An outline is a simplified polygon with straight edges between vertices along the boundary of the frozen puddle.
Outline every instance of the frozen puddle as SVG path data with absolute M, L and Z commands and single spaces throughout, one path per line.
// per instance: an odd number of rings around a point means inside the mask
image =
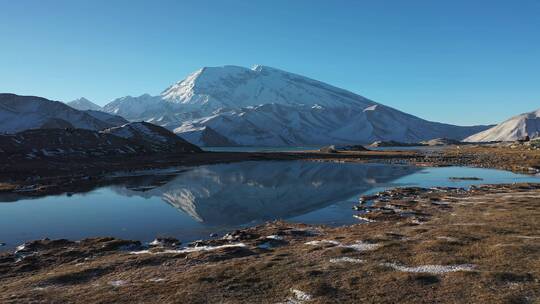
M 373 223 L 377 221 L 375 220 L 374 220 L 358 215 L 353 215 L 354 218 L 361 220 L 368 223 Z
M 356 243 L 350 244 L 343 244 L 337 241 L 331 240 L 319 240 L 315 241 L 312 241 L 304 243 L 307 245 L 317 246 L 322 245 L 332 245 L 345 248 L 349 248 L 353 249 L 357 251 L 365 251 L 374 250 L 380 247 L 380 245 L 378 244 L 365 243 L 361 241 L 357 241 Z
M 353 263 L 357 264 L 364 263 L 365 261 L 361 259 L 354 258 L 348 257 L 341 257 L 337 258 L 333 258 L 328 261 L 331 263 L 336 263 L 334 264 L 343 263 Z
M 281 236 L 275 235 L 270 235 L 266 237 L 266 239 L 273 240 L 281 241 L 285 239 Z
M 458 265 L 446 265 L 448 266 L 440 265 L 424 265 L 415 267 L 411 267 L 399 265 L 394 263 L 383 263 L 381 265 L 390 267 L 397 271 L 413 273 L 420 273 L 441 274 L 462 271 L 472 271 L 475 269 L 475 265 L 468 264 Z
M 440 240 L 444 240 L 450 242 L 457 242 L 458 240 L 457 238 L 446 236 L 437 236 L 439 237 L 435 237 Z
M 127 284 L 127 282 L 123 280 L 114 280 L 116 281 L 111 281 L 110 280 L 109 285 L 116 287 L 118 287 L 123 286 Z
M 157 251 L 153 252 L 153 251 L 148 250 L 134 251 L 129 253 L 132 254 L 166 254 L 187 253 L 205 251 L 212 251 L 221 249 L 226 248 L 241 248 L 248 247 L 243 243 L 239 243 L 235 244 L 229 244 L 217 246 L 204 246 L 190 247 L 186 247 L 182 249 L 172 250 Z
M 317 246 L 322 245 L 340 245 L 340 243 L 336 241 L 330 240 L 318 240 L 314 241 L 310 241 L 305 243 L 307 245 Z

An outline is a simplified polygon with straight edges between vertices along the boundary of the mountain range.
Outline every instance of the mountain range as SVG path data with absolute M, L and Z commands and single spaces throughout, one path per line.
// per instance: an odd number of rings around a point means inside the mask
M 36 128 L 80 128 L 98 131 L 132 122 L 144 121 L 166 128 L 192 143 L 201 146 L 316 146 L 334 144 L 364 144 L 376 141 L 392 141 L 406 143 L 413 143 L 439 138 L 472 142 L 483 141 L 511 141 L 527 136 L 534 138 L 540 135 L 540 110 L 516 116 L 496 126 L 458 126 L 425 120 L 384 105 L 343 89 L 296 74 L 265 66 L 258 65 L 250 69 L 236 66 L 206 67 L 198 70 L 167 88 L 158 97 L 146 94 L 137 97 L 127 96 L 116 99 L 102 107 L 83 97 L 65 104 L 37 97 L 0 94 L 0 132 L 13 133 Z
M 109 119 L 114 119 L 112 115 L 105 113 L 97 113 L 76 110 L 58 101 L 52 101 L 44 98 L 31 96 L 23 96 L 12 94 L 0 94 L 0 132 L 5 133 L 15 133 L 29 129 L 46 128 L 77 128 L 91 130 L 100 130 L 115 126 L 115 124 L 96 118 L 95 115 L 106 117 Z M 115 119 L 123 119 L 117 117 Z
M 257 146 L 286 146 L 369 143 L 378 140 L 391 140 L 403 142 L 415 142 L 441 137 L 461 139 L 489 128 L 485 126 L 464 127 L 428 121 L 378 103 L 346 90 L 309 78 L 270 67 L 257 65 L 250 69 L 236 66 L 204 67 L 165 89 L 159 96 L 143 95 L 136 97 L 128 96 L 116 99 L 103 107 L 103 111 L 126 118 L 131 121 L 147 121 L 169 129 L 197 145 L 208 146 L 236 145 Z

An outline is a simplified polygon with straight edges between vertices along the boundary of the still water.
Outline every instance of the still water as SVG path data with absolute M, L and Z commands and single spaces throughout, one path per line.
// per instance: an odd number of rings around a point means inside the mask
M 334 225 L 354 223 L 352 206 L 358 199 L 359 195 L 397 186 L 442 186 L 465 187 L 473 184 L 488 183 L 540 182 L 540 178 L 496 170 L 455 167 L 441 168 L 420 168 L 409 166 L 382 164 L 322 163 L 302 161 L 263 161 L 213 165 L 190 168 L 183 168 L 174 174 L 157 174 L 133 177 L 127 182 L 100 188 L 82 194 L 49 196 L 33 199 L 0 197 L 0 231 L 0 242 L 7 243 L 0 250 L 12 248 L 26 241 L 44 238 L 59 238 L 78 239 L 95 236 L 111 236 L 146 241 L 150 241 L 157 236 L 173 236 L 185 242 L 208 237 L 212 233 L 223 234 L 235 229 L 258 224 L 267 220 L 280 219 L 295 222 Z M 448 177 L 480 177 L 482 181 L 451 181 Z

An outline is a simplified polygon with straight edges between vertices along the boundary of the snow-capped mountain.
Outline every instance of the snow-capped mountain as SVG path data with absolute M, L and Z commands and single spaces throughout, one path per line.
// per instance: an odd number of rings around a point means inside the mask
M 66 104 L 71 107 L 75 109 L 83 111 L 88 110 L 99 111 L 103 109 L 98 105 L 83 97 L 80 98 L 66 103 Z
M 185 79 L 176 83 L 165 90 L 161 95 L 164 100 L 174 103 L 183 105 L 184 109 L 194 110 L 207 114 L 222 109 L 234 109 L 271 103 L 292 106 L 317 106 L 329 108 L 346 108 L 357 105 L 366 107 L 374 103 L 363 97 L 327 84 L 298 75 L 273 68 L 258 65 L 250 69 L 235 66 L 213 67 L 205 67 L 190 75 Z
M 124 97 L 114 101 L 104 107 L 105 112 L 119 115 L 129 120 L 143 120 L 164 126 L 183 136 L 184 132 L 193 143 L 205 146 L 222 145 L 211 138 L 220 138 L 219 142 L 230 142 L 242 145 L 273 146 L 294 145 L 312 145 L 366 143 L 377 140 L 394 140 L 404 142 L 415 142 L 440 137 L 461 139 L 488 128 L 484 126 L 462 127 L 427 121 L 380 104 L 356 94 L 303 76 L 264 66 L 256 66 L 251 69 L 235 66 L 202 68 L 168 88 L 159 96 Z M 209 130 L 213 131 L 213 136 L 204 136 Z
M 540 109 L 532 112 L 517 115 L 489 129 L 473 135 L 463 141 L 472 142 L 509 141 L 514 141 L 528 136 L 531 138 L 536 138 L 540 137 Z
M 107 128 L 114 126 L 104 121 L 100 120 L 85 112 L 74 109 L 61 102 L 48 100 L 44 98 L 32 96 L 22 96 L 4 93 L 0 95 L 0 133 L 14 133 L 28 129 L 43 128 L 77 128 L 93 130 L 101 130 Z

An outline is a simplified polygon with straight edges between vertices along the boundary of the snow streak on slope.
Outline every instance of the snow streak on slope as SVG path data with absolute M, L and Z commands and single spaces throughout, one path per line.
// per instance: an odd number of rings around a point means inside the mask
M 198 145 L 217 145 L 211 138 L 219 138 L 221 142 L 232 142 L 242 145 L 276 146 L 289 145 L 309 145 L 355 143 L 366 143 L 376 140 L 393 140 L 405 142 L 412 142 L 440 137 L 462 139 L 487 128 L 482 126 L 474 127 L 462 127 L 430 122 L 382 105 L 356 94 L 303 76 L 264 66 L 256 66 L 251 69 L 234 66 L 202 68 L 166 89 L 161 96 L 153 97 L 149 95 L 120 98 L 104 107 L 105 111 L 122 116 L 129 120 L 142 120 L 158 124 L 172 130 L 181 135 L 184 133 Z M 202 136 L 209 130 L 216 132 L 219 136 Z
M 514 141 L 528 136 L 531 138 L 536 138 L 540 137 L 540 109 L 535 111 L 515 116 L 489 129 L 466 138 L 465 141 L 470 142 L 508 141 Z

